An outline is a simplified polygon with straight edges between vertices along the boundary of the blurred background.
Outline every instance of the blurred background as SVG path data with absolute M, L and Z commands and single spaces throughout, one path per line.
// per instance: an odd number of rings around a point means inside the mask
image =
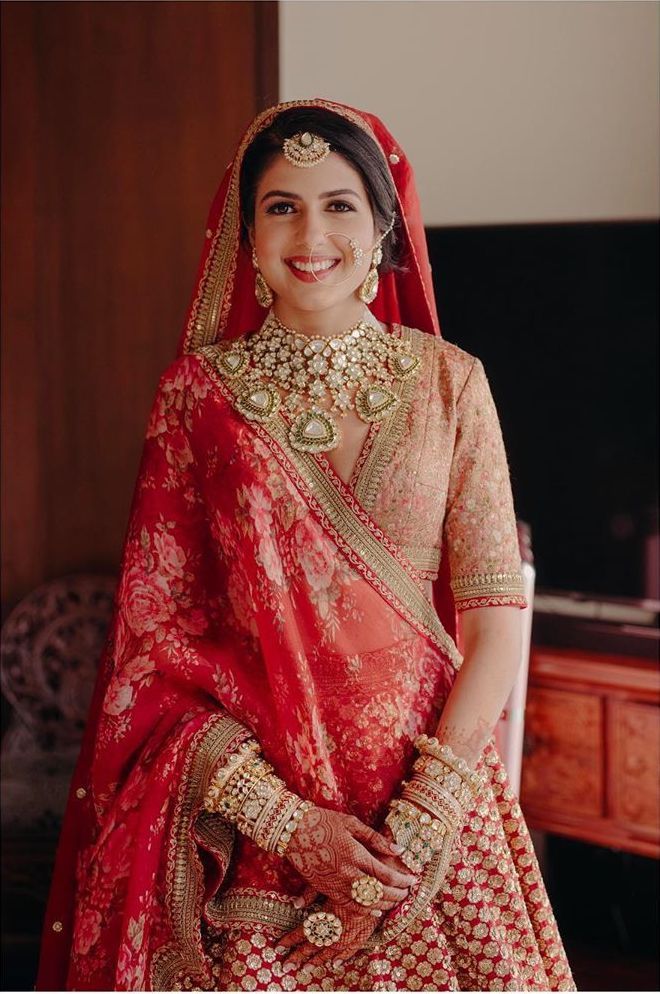
M 658 666 L 657 362 L 659 169 L 658 88 L 658 4 L 649 2 L 311 2 L 83 2 L 4 2 L 2 6 L 2 455 L 3 988 L 32 989 L 42 916 L 58 827 L 107 619 L 148 413 L 159 375 L 172 360 L 198 263 L 210 202 L 242 131 L 256 112 L 278 101 L 322 95 L 377 113 L 401 143 L 416 170 L 443 335 L 483 360 L 502 420 L 523 544 L 536 581 L 526 700 L 520 796 L 580 990 L 657 990 L 660 727 Z

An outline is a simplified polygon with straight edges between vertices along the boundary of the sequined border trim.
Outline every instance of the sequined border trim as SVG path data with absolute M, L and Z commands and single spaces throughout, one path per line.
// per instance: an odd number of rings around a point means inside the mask
M 369 452 L 355 484 L 355 496 L 365 510 L 370 511 L 375 503 L 383 475 L 397 446 L 402 438 L 415 389 L 418 375 L 411 375 L 406 380 L 396 382 L 395 392 L 401 401 L 390 418 L 384 423 Z M 393 327 L 407 347 L 420 357 L 422 353 L 421 343 L 409 328 L 394 323 Z
M 402 616 L 444 651 L 456 670 L 460 668 L 462 657 L 454 642 L 445 630 L 432 603 L 419 583 L 417 573 L 389 538 L 373 521 L 338 477 L 333 482 L 316 459 L 307 454 L 296 451 L 289 444 L 285 419 L 278 413 L 266 424 L 249 423 L 251 429 L 261 437 L 291 477 L 291 466 L 295 470 L 298 489 L 303 489 L 306 501 L 320 519 L 348 560 Z M 216 368 L 218 346 L 207 346 L 197 354 L 209 377 L 232 406 L 241 383 L 226 383 Z
M 247 923 L 258 923 L 282 933 L 291 930 L 300 924 L 309 913 L 320 908 L 320 903 L 308 906 L 304 909 L 297 909 L 293 904 L 293 898 L 286 896 L 274 891 L 263 891 L 252 888 L 228 888 L 225 892 L 209 902 L 206 910 L 209 923 L 216 928 L 228 928 Z
M 406 546 L 401 549 L 403 553 L 418 570 L 437 574 L 440 566 L 441 550 L 435 547 L 411 546 Z
M 521 595 L 484 595 L 476 597 L 456 601 L 456 611 L 461 612 L 472 608 L 494 606 L 515 606 L 523 608 L 528 606 L 526 598 Z
M 486 573 L 461 574 L 452 578 L 451 585 L 455 598 L 460 599 L 486 595 L 499 594 L 520 595 L 524 594 L 523 578 L 520 572 L 492 572 Z
M 166 878 L 166 903 L 174 940 L 154 951 L 150 969 L 150 985 L 152 990 L 173 990 L 180 976 L 186 974 L 204 982 L 208 981 L 201 941 L 201 919 L 204 873 L 193 832 L 193 823 L 209 785 L 212 774 L 224 754 L 249 736 L 248 729 L 227 715 L 213 715 L 193 736 L 182 771 L 168 842 Z M 233 840 L 230 845 L 225 824 L 218 818 L 215 827 L 205 824 L 206 838 L 215 851 L 225 851 L 230 857 Z

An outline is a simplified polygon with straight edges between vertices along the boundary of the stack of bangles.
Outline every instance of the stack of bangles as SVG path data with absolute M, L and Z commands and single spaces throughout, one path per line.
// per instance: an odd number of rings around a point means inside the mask
M 413 774 L 409 781 L 404 781 L 401 796 L 392 801 L 385 821 L 392 832 L 395 842 L 404 848 L 400 858 L 411 871 L 420 872 L 433 856 L 443 848 L 449 837 L 453 838 L 461 827 L 467 814 L 474 804 L 483 786 L 483 779 L 461 758 L 457 756 L 448 744 L 441 744 L 438 739 L 422 735 L 414 742 L 419 754 L 413 765 Z
M 284 781 L 275 775 L 273 768 L 262 756 L 259 744 L 253 739 L 248 739 L 215 773 L 205 799 L 204 806 L 207 811 L 219 813 L 259 846 L 268 851 L 283 856 L 291 838 L 306 811 L 312 807 L 311 802 L 303 800 L 297 795 L 288 790 Z

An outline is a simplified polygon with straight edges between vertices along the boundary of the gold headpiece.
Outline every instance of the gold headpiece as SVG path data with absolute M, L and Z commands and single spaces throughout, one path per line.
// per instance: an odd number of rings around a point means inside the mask
M 299 167 L 308 168 L 316 165 L 324 160 L 331 151 L 329 143 L 319 136 L 308 132 L 298 133 L 283 142 L 283 154 L 290 163 Z

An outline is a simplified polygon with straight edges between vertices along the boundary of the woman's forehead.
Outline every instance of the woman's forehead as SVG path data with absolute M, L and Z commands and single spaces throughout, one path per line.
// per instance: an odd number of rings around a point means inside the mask
M 366 199 L 366 191 L 360 173 L 340 154 L 331 152 L 323 161 L 311 167 L 305 168 L 290 163 L 282 154 L 278 154 L 263 172 L 257 185 L 257 201 L 273 190 L 296 194 L 304 198 L 317 197 L 339 190 L 350 190 L 362 199 Z

